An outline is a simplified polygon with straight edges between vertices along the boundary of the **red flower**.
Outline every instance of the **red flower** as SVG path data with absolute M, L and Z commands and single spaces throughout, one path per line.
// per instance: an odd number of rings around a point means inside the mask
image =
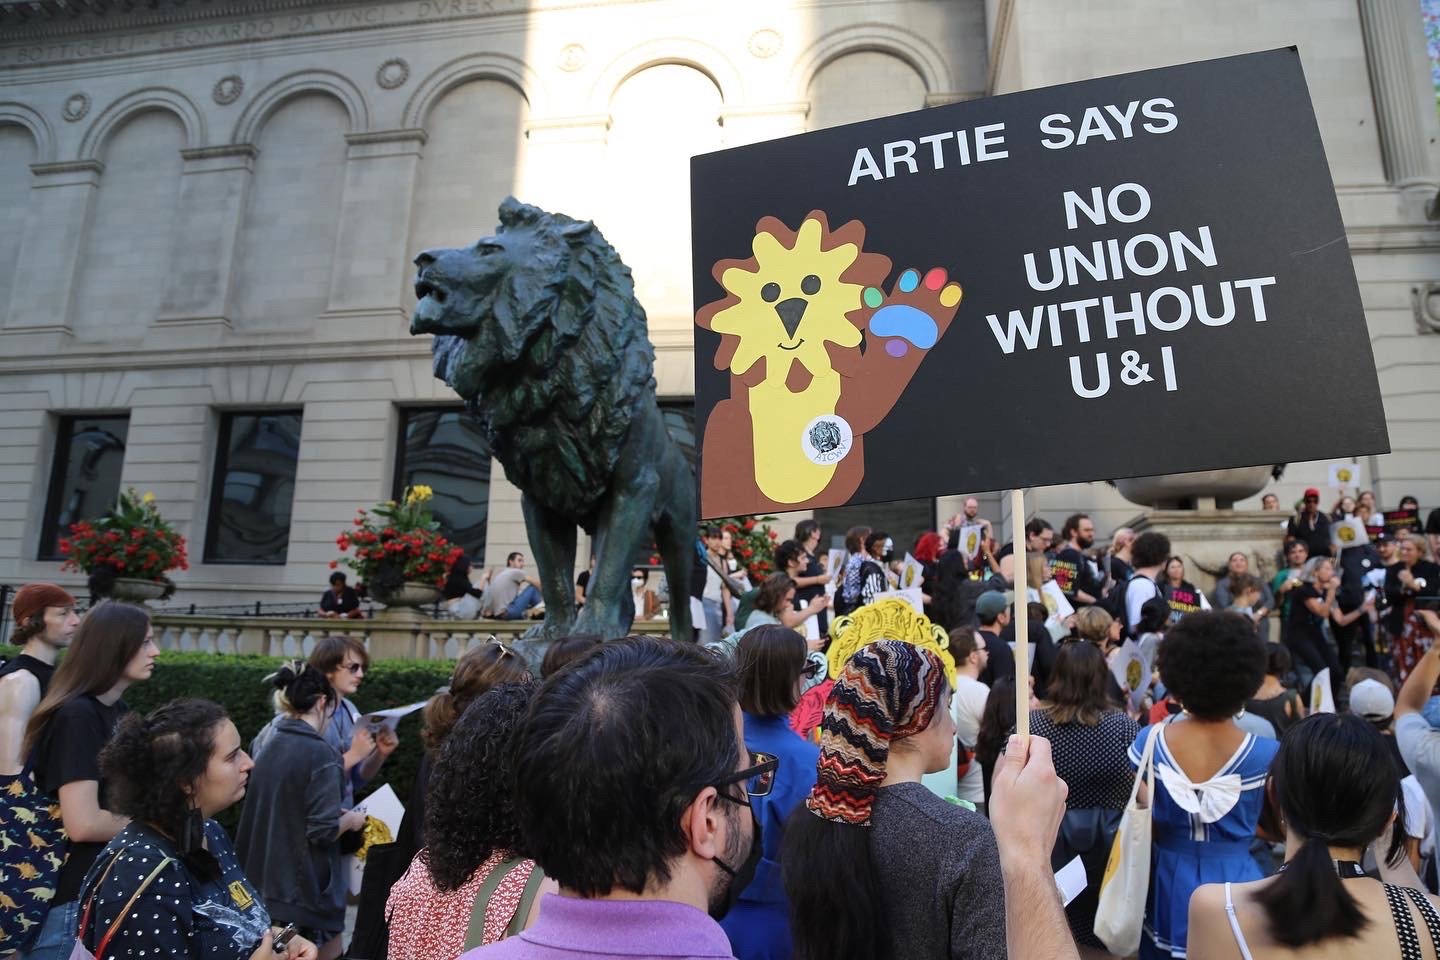
M 749 531 L 753 530 L 756 521 L 752 518 L 747 518 L 744 522 L 743 526 L 745 531 Z

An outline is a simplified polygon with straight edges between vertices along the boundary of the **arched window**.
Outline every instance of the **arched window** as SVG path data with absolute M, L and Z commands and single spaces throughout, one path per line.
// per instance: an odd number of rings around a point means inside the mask
M 23 229 L 32 179 L 28 166 L 36 160 L 36 145 L 29 131 L 17 124 L 0 124 L 0 224 L 8 225 L 0 231 L 0 314 L 4 314 L 8 307 L 16 265 L 23 237 Z
M 344 182 L 349 117 L 341 102 L 326 94 L 305 93 L 286 101 L 266 120 L 257 139 L 258 152 L 243 223 L 235 291 L 235 326 L 243 330 L 284 330 L 309 326 L 327 305 Z
M 720 148 L 723 142 L 719 121 L 722 104 L 721 92 L 710 77 L 695 68 L 678 64 L 662 64 L 644 69 L 621 83 L 612 100 L 606 164 L 609 189 L 598 224 L 633 272 L 637 296 L 646 310 L 652 327 L 690 328 L 693 309 L 690 252 L 689 160 L 692 156 Z
M 182 120 L 167 110 L 154 109 L 133 115 L 112 133 L 98 154 L 104 166 L 85 240 L 78 276 L 79 283 L 72 309 L 72 328 L 77 338 L 93 340 L 135 339 L 143 335 L 158 312 L 169 275 L 184 266 L 172 262 L 175 223 L 186 136 Z
M 926 91 L 923 78 L 909 63 L 891 54 L 875 51 L 863 50 L 842 55 L 832 60 L 819 70 L 812 81 L 809 92 L 811 107 L 807 119 L 807 129 L 814 130 L 921 109 L 924 105 Z

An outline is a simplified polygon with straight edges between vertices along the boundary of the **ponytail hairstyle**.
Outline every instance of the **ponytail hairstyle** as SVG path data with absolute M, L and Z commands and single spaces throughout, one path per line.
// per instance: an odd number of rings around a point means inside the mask
M 121 679 L 127 666 L 145 644 L 150 630 L 150 614 L 140 606 L 107 599 L 93 607 L 82 620 L 65 655 L 56 669 L 46 693 L 27 723 L 23 748 L 24 755 L 29 756 L 38 744 L 50 718 L 67 703 L 82 696 L 102 694 L 114 687 Z
M 181 699 L 165 704 L 143 717 L 137 712 L 126 713 L 99 755 L 99 767 L 106 784 L 108 809 L 150 825 L 178 843 L 186 836 L 186 821 L 192 810 L 193 788 L 206 771 L 215 748 L 217 731 L 228 715 L 222 706 L 205 699 Z M 198 844 L 201 836 L 193 836 L 191 842 Z M 181 851 L 191 855 L 194 849 Z
M 1336 872 L 1328 847 L 1364 848 L 1383 835 L 1393 815 L 1398 826 L 1404 819 L 1404 803 L 1399 774 L 1381 735 L 1367 720 L 1350 714 L 1321 714 L 1301 720 L 1288 731 L 1270 768 L 1270 786 L 1287 828 L 1303 842 L 1284 870 L 1254 897 L 1266 914 L 1271 935 L 1280 943 L 1294 949 L 1334 938 L 1357 938 L 1371 922 Z M 1404 830 L 1394 828 L 1385 861 L 1394 867 L 1404 855 Z
M 432 697 L 423 710 L 422 741 L 428 750 L 437 753 L 458 720 L 473 701 L 500 683 L 528 681 L 532 678 L 527 664 L 523 658 L 493 637 L 490 642 L 470 649 L 457 660 L 449 686 Z
M 286 662 L 276 672 L 266 676 L 265 681 L 275 687 L 274 702 L 277 711 L 297 717 L 307 714 L 322 698 L 327 706 L 333 706 L 338 699 L 325 674 L 303 661 L 292 660 Z

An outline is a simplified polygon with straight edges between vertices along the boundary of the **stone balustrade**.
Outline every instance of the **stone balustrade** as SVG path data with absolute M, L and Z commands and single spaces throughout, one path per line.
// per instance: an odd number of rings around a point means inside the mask
M 534 624 L 530 621 L 419 619 L 399 622 L 380 617 L 364 620 L 335 620 L 299 617 L 221 616 L 157 613 L 152 620 L 157 642 L 162 650 L 222 654 L 250 654 L 303 657 L 309 654 L 318 638 L 334 634 L 358 637 L 376 657 L 406 657 L 414 659 L 453 660 L 470 648 L 486 643 L 492 636 L 510 642 Z M 631 632 L 643 634 L 668 635 L 667 620 L 636 622 Z

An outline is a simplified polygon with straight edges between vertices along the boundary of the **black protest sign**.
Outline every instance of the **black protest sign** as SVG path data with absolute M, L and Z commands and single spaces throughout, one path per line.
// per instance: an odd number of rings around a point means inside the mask
M 1421 528 L 1418 509 L 1404 509 L 1400 510 L 1385 511 L 1383 514 L 1386 532 L 1393 536 L 1403 533 L 1420 532 Z
M 1165 598 L 1172 613 L 1172 619 L 1177 619 L 1185 614 L 1199 611 L 1203 609 L 1200 596 L 1192 587 L 1174 587 L 1165 591 Z
M 707 517 L 934 496 L 946 493 L 1372 454 L 1389 450 L 1377 379 L 1344 231 L 1297 51 L 1290 48 L 966 102 L 704 155 L 692 160 L 697 426 L 702 430 L 701 513 Z M 1339 395 L 1346 409 L 1319 429 L 1273 430 L 1275 410 L 1331 409 Z

